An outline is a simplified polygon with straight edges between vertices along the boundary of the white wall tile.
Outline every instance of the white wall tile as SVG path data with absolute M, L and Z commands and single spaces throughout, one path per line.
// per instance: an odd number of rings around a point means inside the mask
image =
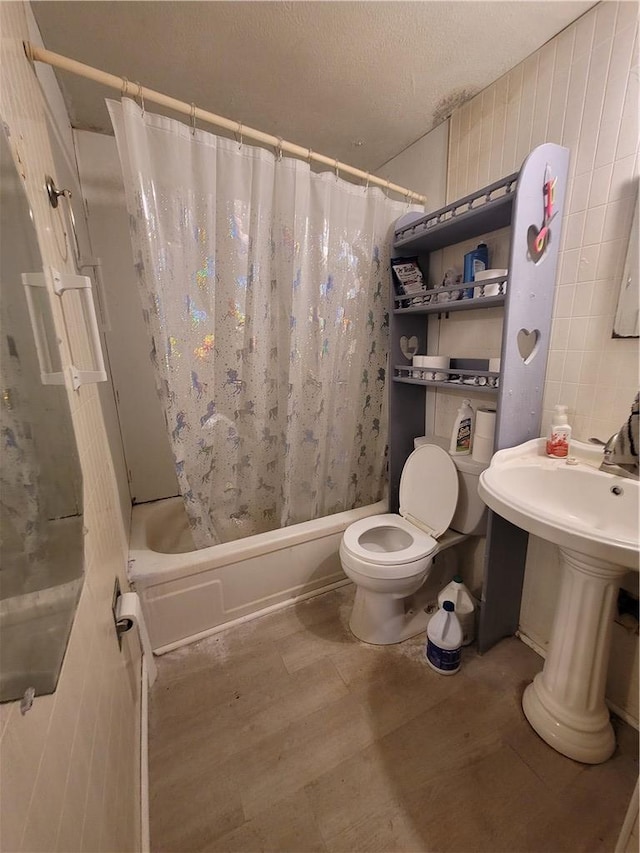
M 578 248 L 582 245 L 582 238 L 585 220 L 585 211 L 570 214 L 567 219 L 564 229 L 563 236 L 563 248 L 565 251 Z
M 578 282 L 575 286 L 575 294 L 572 306 L 571 318 L 587 318 L 591 316 L 591 302 L 594 283 L 590 281 L 586 282 Z
M 576 163 L 576 175 L 592 172 L 602 111 L 604 94 L 612 43 L 612 39 L 607 39 L 594 50 L 590 57 L 589 72 L 585 94 L 585 103 L 580 130 Z
M 615 33 L 618 10 L 618 3 L 606 1 L 599 4 L 596 13 L 596 17 L 594 31 L 594 38 L 593 45 L 594 49 L 603 41 L 612 37 Z
M 537 52 L 524 61 L 522 88 L 519 113 L 515 159 L 517 165 L 522 163 L 531 149 L 531 139 L 533 123 L 533 117 L 536 100 L 536 90 L 538 79 L 538 54 Z
M 573 56 L 573 62 L 583 56 L 591 54 L 593 41 L 596 18 L 596 14 L 585 14 L 571 27 L 575 29 L 575 38 Z
M 594 163 L 596 169 L 602 166 L 613 162 L 615 158 L 625 96 L 628 73 L 623 73 L 616 76 L 609 76 L 607 83 Z
M 629 75 L 623 113 L 616 151 L 616 161 L 636 154 L 638 149 L 638 106 L 640 93 L 638 69 L 637 64 Z
M 531 149 L 547 141 L 547 131 L 551 102 L 552 83 L 555 71 L 556 40 L 552 40 L 540 49 L 537 71 L 537 78 L 535 88 L 535 103 L 533 111 L 533 117 L 530 142 Z
M 102 793 L 107 785 L 112 792 L 127 833 L 121 837 L 112 823 L 100 842 L 103 850 L 140 849 L 137 801 L 139 797 L 139 746 L 134 737 L 125 756 L 119 754 L 114 772 L 107 775 L 104 746 L 113 728 L 137 733 L 138 698 L 134 696 L 120 706 L 118 716 L 102 714 L 93 685 L 99 685 L 102 697 L 116 690 L 127 677 L 127 666 L 139 667 L 139 657 L 119 654 L 113 634 L 97 627 L 110 613 L 111 589 L 116 573 L 126 585 L 127 544 L 109 446 L 96 386 L 85 386 L 69 395 L 83 473 L 85 524 L 89 531 L 85 541 L 85 580 L 56 692 L 50 696 L 37 697 L 27 716 L 3 712 L 2 748 L 1 847 L 5 851 L 42 850 L 82 851 L 81 833 L 86 814 L 86 793 L 95 784 Z M 51 226 L 50 209 L 41 185 L 42 174 L 56 174 L 47 128 L 48 107 L 40 84 L 24 54 L 22 42 L 35 36 L 29 25 L 30 8 L 22 3 L 1 3 L 0 8 L 2 77 L 0 111 L 18 145 L 27 176 L 26 187 L 44 263 L 53 265 L 65 272 L 75 272 L 70 260 L 62 264 Z M 77 310 L 66 311 L 66 327 L 57 305 L 55 319 L 62 342 L 63 359 L 70 359 L 65 334 L 79 341 L 85 330 Z M 107 822 L 102 799 L 93 815 L 99 823 Z
M 608 197 L 608 201 L 613 201 L 630 196 L 635 196 L 638 188 L 638 184 L 636 166 L 636 155 L 634 154 L 617 161 L 613 166 Z
M 612 54 L 610 62 L 609 75 L 611 79 L 615 79 L 621 76 L 626 76 L 634 63 L 634 52 L 635 54 L 635 64 L 637 64 L 637 38 L 638 26 L 637 19 L 634 23 L 617 31 L 614 38 Z M 625 5 L 634 5 L 632 3 Z
M 545 141 L 561 144 L 565 118 L 569 84 L 569 71 L 557 72 L 556 70 L 553 77 L 553 81 L 549 98 L 549 108 L 547 126 Z
M 593 245 L 583 245 L 580 251 L 580 259 L 578 271 L 578 282 L 586 282 L 595 280 L 600 248 L 599 244 Z
M 639 165 L 638 128 L 637 3 L 599 3 L 539 51 L 488 89 L 495 93 L 491 150 L 487 156 L 483 146 L 473 168 L 483 175 L 483 158 L 489 158 L 489 173 L 494 180 L 520 167 L 526 136 L 531 144 L 549 140 L 570 148 L 570 184 L 568 190 L 544 393 L 542 427 L 543 435 L 549 424 L 554 404 L 567 404 L 576 439 L 597 435 L 607 438 L 624 420 L 638 384 L 638 340 L 613 340 L 611 335 Z M 531 537 L 520 624 L 543 645 L 549 640 L 550 618 L 557 593 L 557 576 L 544 572 L 551 548 Z M 468 133 L 457 152 L 457 172 L 462 175 L 468 140 Z M 441 424 L 448 429 L 454 413 L 441 405 Z M 458 183 L 459 196 L 473 189 L 467 177 Z M 471 329 L 465 328 L 464 340 L 477 341 Z M 489 102 L 486 90 L 481 97 L 484 106 Z M 483 109 L 483 133 L 487 114 Z M 633 668 L 633 659 L 624 663 Z
M 518 134 L 518 126 L 522 91 L 523 81 L 523 65 L 521 64 L 508 73 L 508 89 L 502 157 L 502 174 L 506 175 L 518 169 L 521 163 L 517 162 L 516 153 Z
M 573 303 L 575 287 L 574 285 L 557 286 L 555 297 L 554 312 L 554 316 L 558 318 L 567 318 L 572 316 Z
M 586 212 L 583 236 L 583 245 L 587 246 L 593 244 L 599 244 L 602 238 L 605 218 L 606 206 L 604 204 L 597 207 L 592 207 Z
M 505 75 L 496 82 L 492 88 L 495 90 L 494 105 L 494 111 L 492 125 L 491 146 L 489 164 L 489 178 L 490 182 L 498 180 L 503 176 L 502 167 L 502 157 L 504 146 L 504 140 L 508 94 L 508 77 Z
M 613 164 L 609 164 L 596 169 L 592 172 L 588 202 L 589 207 L 595 207 L 604 204 L 610 200 L 610 193 L 611 179 L 613 168 Z M 582 179 L 588 176 L 583 174 Z
M 570 196 L 569 209 L 574 213 L 582 211 L 586 209 L 588 205 L 592 177 L 590 173 L 577 174 L 571 181 L 572 191 Z

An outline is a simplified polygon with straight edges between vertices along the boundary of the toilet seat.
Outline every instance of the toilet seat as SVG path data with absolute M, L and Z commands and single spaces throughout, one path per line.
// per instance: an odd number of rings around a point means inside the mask
M 373 569 L 398 566 L 423 559 L 436 550 L 438 543 L 433 537 L 418 528 L 399 515 L 390 513 L 365 518 L 351 524 L 345 531 L 343 537 L 343 545 L 351 554 L 370 565 Z M 383 540 L 399 539 L 397 532 L 408 537 L 406 547 L 397 547 L 392 550 L 377 550 L 376 546 L 362 542 L 363 537 L 369 537 L 381 544 Z M 393 575 L 382 572 L 371 571 L 377 577 L 390 577 Z M 389 535 L 376 537 L 375 532 L 389 529 Z
M 458 480 L 456 468 L 448 453 L 436 445 L 422 445 L 412 452 L 404 466 L 400 484 L 400 514 L 386 514 L 368 517 L 353 523 L 345 530 L 341 547 L 353 556 L 370 577 L 391 578 L 398 573 L 398 567 L 416 563 L 426 558 L 438 548 L 437 538 L 445 532 L 454 514 L 458 498 Z

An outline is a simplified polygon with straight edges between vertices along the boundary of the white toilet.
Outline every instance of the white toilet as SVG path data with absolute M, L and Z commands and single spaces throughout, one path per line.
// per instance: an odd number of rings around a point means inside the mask
M 399 492 L 400 514 L 386 514 L 368 517 L 351 524 L 344 532 L 339 551 L 343 570 L 356 586 L 356 594 L 349 625 L 352 632 L 358 639 L 371 644 L 391 644 L 400 642 L 425 630 L 431 616 L 422 606 L 437 594 L 436 590 L 420 595 L 430 573 L 435 555 L 472 535 L 483 535 L 487 510 L 477 491 L 479 475 L 489 463 L 480 463 L 467 456 L 454 460 L 444 448 L 448 443 L 427 443 L 424 438 L 415 440 L 416 448 L 407 459 L 402 473 Z

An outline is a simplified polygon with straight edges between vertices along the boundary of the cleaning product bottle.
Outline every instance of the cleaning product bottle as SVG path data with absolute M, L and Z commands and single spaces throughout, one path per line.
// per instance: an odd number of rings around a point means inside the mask
M 549 437 L 546 444 L 546 452 L 548 456 L 563 458 L 568 456 L 570 439 L 572 430 L 568 422 L 567 413 L 567 406 L 563 405 L 555 405 Z
M 476 273 L 487 269 L 489 265 L 488 247 L 486 243 L 480 243 L 474 250 L 464 255 L 464 263 L 463 282 L 474 282 Z M 462 299 L 473 298 L 474 292 L 474 287 L 463 289 Z
M 450 583 L 443 588 L 438 595 L 438 603 L 441 608 L 446 600 L 453 601 L 455 608 L 455 613 L 458 618 L 463 633 L 462 646 L 472 644 L 475 637 L 475 619 L 476 601 L 465 585 L 460 575 L 455 575 Z
M 455 674 L 460 666 L 462 639 L 462 631 L 459 620 L 456 616 L 454 603 L 447 600 L 429 622 L 427 628 L 426 660 L 430 667 L 440 674 L 447 675 Z
M 474 412 L 469 399 L 464 399 L 461 406 L 458 411 L 451 438 L 449 453 L 455 456 L 461 456 L 470 454 L 472 445 L 472 437 L 474 416 Z

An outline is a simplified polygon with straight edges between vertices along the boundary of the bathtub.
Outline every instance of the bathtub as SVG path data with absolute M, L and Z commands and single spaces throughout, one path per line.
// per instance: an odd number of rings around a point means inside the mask
M 298 600 L 310 597 L 349 582 L 342 571 L 338 554 L 341 535 L 348 525 L 362 518 L 387 511 L 386 500 L 364 507 L 200 550 L 194 551 L 182 499 L 177 497 L 133 507 L 128 573 L 132 586 L 139 595 L 154 654 L 160 654 L 215 633 L 224 628 L 265 614 Z

